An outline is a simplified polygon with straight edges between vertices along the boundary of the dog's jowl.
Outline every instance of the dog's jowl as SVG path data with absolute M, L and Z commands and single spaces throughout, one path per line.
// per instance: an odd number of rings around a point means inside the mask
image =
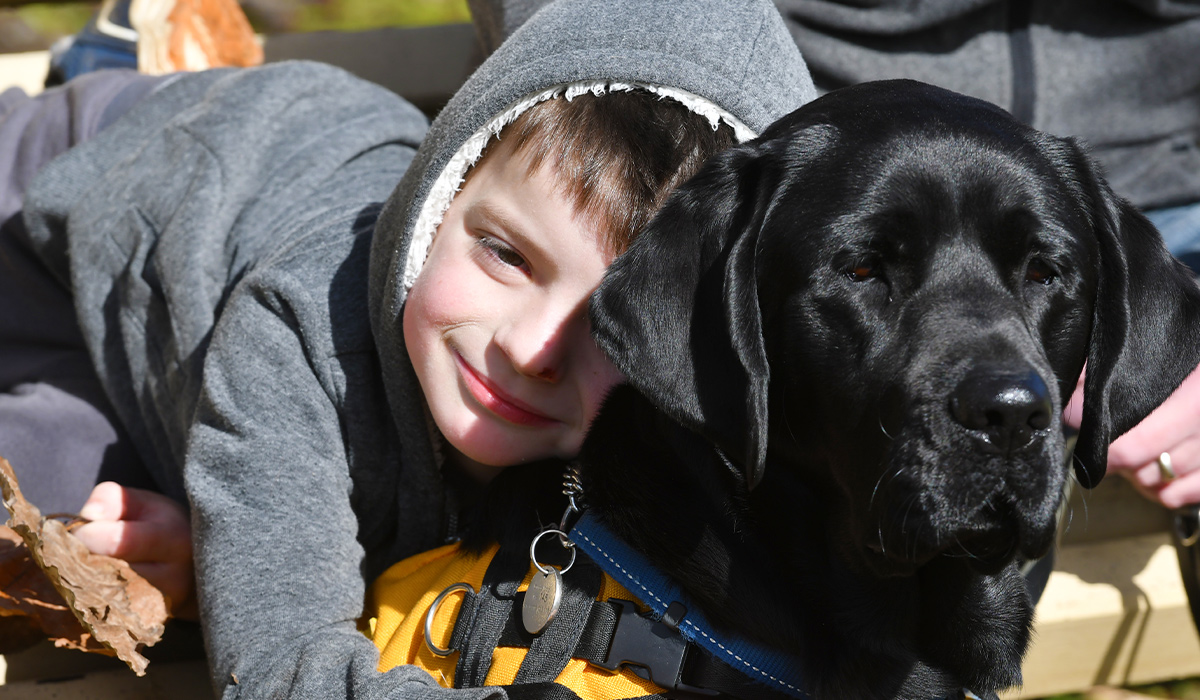
M 1151 224 L 1110 190 L 1081 145 L 1032 130 L 992 105 L 917 83 L 898 81 L 857 86 L 829 94 L 775 124 L 760 138 L 721 155 L 673 196 L 649 228 L 614 265 L 591 305 L 595 334 L 634 387 L 616 392 L 592 429 L 582 460 L 584 490 L 593 510 L 618 536 L 676 580 L 716 625 L 800 658 L 806 693 L 817 698 L 941 698 L 968 688 L 983 693 L 1020 683 L 1020 664 L 1029 641 L 1032 605 L 1016 564 L 1044 555 L 1053 543 L 1057 511 L 1068 478 L 1092 487 L 1103 476 L 1108 443 L 1150 413 L 1200 361 L 1200 296 L 1189 272 L 1169 256 Z M 1083 423 L 1072 467 L 1065 459 L 1061 411 L 1087 362 Z

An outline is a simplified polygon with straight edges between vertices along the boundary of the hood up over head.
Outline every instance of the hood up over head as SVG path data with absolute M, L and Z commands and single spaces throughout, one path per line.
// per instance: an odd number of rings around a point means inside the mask
M 402 314 L 407 293 L 419 273 L 443 215 L 467 173 L 491 139 L 527 109 L 549 98 L 642 89 L 679 102 L 711 121 L 715 130 L 722 121 L 732 127 L 738 140 L 749 140 L 772 122 L 817 96 L 806 66 L 774 6 L 766 0 L 558 0 L 541 9 L 522 26 L 468 79 L 433 123 L 412 164 L 392 194 L 377 223 L 371 250 L 369 289 L 371 322 L 379 352 L 389 400 L 393 407 L 411 406 L 413 381 L 403 339 Z

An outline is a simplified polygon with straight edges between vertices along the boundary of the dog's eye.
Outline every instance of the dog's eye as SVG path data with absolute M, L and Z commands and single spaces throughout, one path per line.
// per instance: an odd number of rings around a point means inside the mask
M 1044 285 L 1048 285 L 1054 282 L 1058 276 L 1055 270 L 1044 261 L 1039 258 L 1033 258 L 1028 264 L 1026 272 L 1026 280 Z
M 865 262 L 859 262 L 846 269 L 843 274 L 849 279 L 853 281 L 860 282 L 866 281 L 880 276 L 880 271 L 875 265 Z

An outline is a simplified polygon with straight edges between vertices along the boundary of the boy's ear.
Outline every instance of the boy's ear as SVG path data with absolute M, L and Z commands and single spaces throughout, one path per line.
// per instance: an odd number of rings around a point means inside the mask
M 756 254 L 758 239 L 772 188 L 766 182 L 765 165 L 752 146 L 740 146 L 713 157 L 694 178 L 677 190 L 626 252 L 613 263 L 590 303 L 592 329 L 598 343 L 634 387 L 672 418 L 705 436 L 741 465 L 747 485 L 752 488 L 762 477 L 767 447 L 767 395 L 769 376 L 759 309 Z
M 1191 271 L 1169 254 L 1158 231 L 1134 206 L 1115 195 L 1101 178 L 1092 174 L 1088 181 L 1092 203 L 1092 221 L 1099 247 L 1098 282 L 1089 341 L 1081 429 L 1075 449 L 1077 477 L 1083 486 L 1093 488 L 1106 473 L 1108 444 L 1144 419 L 1167 398 L 1200 363 L 1200 291 Z

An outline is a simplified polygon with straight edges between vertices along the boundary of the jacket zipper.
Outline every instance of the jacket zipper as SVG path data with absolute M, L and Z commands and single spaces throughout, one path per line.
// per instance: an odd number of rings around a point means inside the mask
M 1012 96 L 1010 113 L 1018 120 L 1028 125 L 1033 126 L 1036 88 L 1036 78 L 1033 57 L 1033 48 L 1030 28 L 1033 4 L 1033 0 L 1010 0 L 1008 20 L 1010 51 L 1012 66 Z

